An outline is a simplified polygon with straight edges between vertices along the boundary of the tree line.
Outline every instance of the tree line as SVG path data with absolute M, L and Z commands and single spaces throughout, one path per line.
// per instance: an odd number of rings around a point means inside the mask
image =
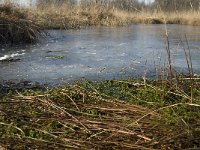
M 195 10 L 199 10 L 200 12 L 200 0 L 155 0 L 154 3 L 147 5 L 143 2 L 139 2 L 138 0 L 81 0 L 79 1 L 80 3 L 78 4 L 87 5 L 85 4 L 90 5 L 95 4 L 102 5 L 108 7 L 117 8 L 130 11 L 140 11 L 146 9 L 150 10 L 154 10 L 171 11 L 182 11 Z M 78 0 L 38 0 L 39 5 L 42 4 L 47 4 L 51 3 L 58 4 L 67 3 L 72 5 L 76 5 L 78 2 Z
M 200 10 L 200 0 L 155 0 L 154 5 L 153 3 L 154 7 L 158 7 L 162 10 L 168 11 L 172 11 L 176 10 L 174 11 L 185 10 Z

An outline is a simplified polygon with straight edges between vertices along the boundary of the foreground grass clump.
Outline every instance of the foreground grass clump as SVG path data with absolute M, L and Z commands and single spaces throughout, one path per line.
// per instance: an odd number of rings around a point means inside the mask
M 21 43 L 27 43 L 34 42 L 37 38 L 40 32 L 39 29 L 39 27 L 29 19 L 28 20 L 28 15 L 27 11 L 19 8 L 10 3 L 6 4 L 0 4 L 0 43 L 3 44 L 12 43 L 10 44 Z
M 19 93 L 13 92 L 5 94 L 1 94 L 0 107 L 0 145 L 5 148 L 10 149 L 46 149 L 47 147 L 53 149 L 175 149 L 200 148 L 200 102 L 199 79 L 193 85 L 193 103 L 190 98 L 191 90 L 187 86 L 190 82 L 186 80 L 179 79 L 171 85 L 167 81 L 146 83 L 133 81 L 111 81 L 78 83 L 45 91 L 38 90 L 38 91 L 25 90 Z

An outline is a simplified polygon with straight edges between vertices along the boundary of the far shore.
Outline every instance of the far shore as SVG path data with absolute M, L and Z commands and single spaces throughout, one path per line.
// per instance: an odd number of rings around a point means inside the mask
M 109 27 L 124 26 L 132 24 L 177 24 L 199 26 L 200 24 L 200 11 L 194 11 L 166 12 L 154 10 L 132 11 L 128 11 L 115 8 L 106 7 L 102 5 L 90 5 L 86 7 L 82 6 L 72 6 L 63 4 L 62 6 L 53 5 L 49 5 L 44 7 L 41 6 L 36 8 L 30 9 L 20 8 L 11 4 L 2 4 L 0 7 L 0 21 L 1 25 L 0 30 L 0 43 L 6 44 L 9 43 L 13 44 L 18 43 L 31 43 L 36 41 L 41 33 L 42 30 L 51 29 L 77 29 L 84 28 L 90 26 L 107 26 Z
M 98 5 L 90 6 L 86 8 L 79 6 L 80 7 L 70 6 L 66 6 L 64 5 L 58 8 L 58 6 L 51 5 L 44 8 L 40 8 L 32 9 L 29 13 L 29 18 L 40 26 L 45 29 L 77 29 L 89 26 L 109 26 L 113 27 L 118 26 L 123 26 L 131 24 L 178 24 L 187 25 L 200 26 L 200 12 L 198 11 L 165 12 L 161 11 L 146 11 L 148 10 L 130 12 L 123 10 L 113 8 L 113 9 Z

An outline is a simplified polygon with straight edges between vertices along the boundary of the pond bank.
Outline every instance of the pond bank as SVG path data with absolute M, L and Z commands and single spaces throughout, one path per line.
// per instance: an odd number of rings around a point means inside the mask
M 35 90 L 37 91 L 28 90 L 18 93 L 13 92 L 5 95 L 1 95 L 0 108 L 0 143 L 3 148 L 10 149 L 44 149 L 48 148 L 57 149 L 62 149 L 66 148 L 71 149 L 140 149 L 185 149 L 200 148 L 200 141 L 199 134 L 200 128 L 200 104 L 199 100 L 200 96 L 199 92 L 200 80 L 196 79 L 194 84 L 189 80 L 182 78 L 178 78 L 170 83 L 166 80 L 158 81 L 126 81 L 114 80 L 99 82 L 92 82 L 88 81 L 71 85 L 55 88 L 47 91 Z M 193 97 L 191 100 L 191 88 L 187 85 L 193 85 Z

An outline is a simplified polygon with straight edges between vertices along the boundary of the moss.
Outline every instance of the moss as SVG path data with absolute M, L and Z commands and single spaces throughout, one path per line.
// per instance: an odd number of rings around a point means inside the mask
M 62 55 L 47 55 L 46 58 L 53 58 L 58 59 L 62 59 L 66 56 Z

